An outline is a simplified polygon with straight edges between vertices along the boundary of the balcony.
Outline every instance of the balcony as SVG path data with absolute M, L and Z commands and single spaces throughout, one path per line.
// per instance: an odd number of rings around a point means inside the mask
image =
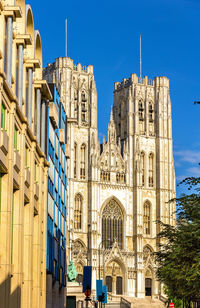
M 58 112 L 54 103 L 55 102 L 50 102 L 49 105 L 49 118 L 51 119 L 52 123 L 54 126 L 54 128 L 58 128 L 59 121 Z
M 8 155 L 9 138 L 6 131 L 1 130 L 0 141 L 0 171 L 4 173 L 7 173 L 8 171 L 8 158 L 7 153 Z
M 60 138 L 58 139 L 60 139 L 60 143 L 63 144 L 65 143 L 65 136 L 64 129 L 59 129 L 59 134 Z

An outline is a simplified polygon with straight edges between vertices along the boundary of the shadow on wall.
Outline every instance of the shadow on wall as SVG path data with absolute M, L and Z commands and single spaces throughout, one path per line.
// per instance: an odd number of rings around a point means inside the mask
M 12 277 L 7 276 L 7 277 L 0 285 L 0 307 L 3 308 L 21 308 L 21 289 L 22 288 L 18 287 L 12 292 L 11 291 L 11 281 Z

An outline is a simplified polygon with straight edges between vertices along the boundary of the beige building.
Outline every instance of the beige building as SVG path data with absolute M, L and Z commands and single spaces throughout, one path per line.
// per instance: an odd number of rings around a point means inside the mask
M 45 125 L 46 102 L 51 96 L 47 83 L 42 78 L 42 50 L 40 34 L 34 27 L 34 22 L 31 7 L 25 4 L 24 0 L 5 0 L 0 2 L 0 102 L 1 114 L 0 123 L 1 127 L 0 136 L 0 307 L 5 308 L 42 308 L 46 306 L 46 209 L 48 164 L 45 157 Z
M 92 283 L 95 290 L 100 268 L 100 276 L 108 286 L 109 298 L 119 295 L 141 298 L 148 296 L 159 298 L 161 294 L 161 287 L 155 276 L 156 267 L 152 253 L 158 249 L 159 240 L 157 236 L 160 227 L 154 221 L 161 220 L 167 223 L 175 224 L 175 205 L 169 206 L 168 201 L 175 196 L 175 178 L 172 145 L 171 110 L 171 104 L 169 92 L 169 80 L 165 77 L 157 77 L 153 80 L 146 78 L 139 78 L 134 74 L 128 79 L 115 83 L 114 90 L 114 104 L 112 109 L 108 126 L 108 141 L 103 140 L 102 144 L 98 141 L 97 122 L 97 95 L 92 66 L 83 67 L 79 64 L 75 65 L 70 58 L 59 58 L 44 70 L 44 78 L 50 82 L 55 81 L 60 89 L 61 99 L 65 106 L 68 119 L 68 141 L 70 145 L 70 160 L 68 174 L 68 261 L 73 260 L 79 275 L 77 279 L 81 283 L 84 265 L 92 265 L 93 269 Z M 98 254 L 100 252 L 100 265 Z

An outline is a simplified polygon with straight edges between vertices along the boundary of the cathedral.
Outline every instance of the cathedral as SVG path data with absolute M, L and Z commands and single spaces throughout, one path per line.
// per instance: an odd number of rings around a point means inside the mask
M 68 176 L 67 189 L 68 193 L 67 208 L 68 225 L 67 244 L 67 263 L 73 261 L 78 273 L 77 280 L 81 285 L 83 274 L 83 266 L 92 264 L 92 289 L 96 290 L 96 279 L 103 279 L 108 288 L 109 296 L 123 295 L 129 297 L 144 298 L 148 296 L 159 299 L 162 293 L 161 286 L 155 275 L 156 266 L 153 253 L 158 250 L 160 240 L 157 236 L 159 232 L 159 224 L 155 223 L 158 220 L 175 225 L 175 204 L 169 205 L 168 201 L 175 197 L 175 176 L 172 143 L 172 133 L 171 104 L 169 90 L 169 80 L 165 77 L 157 77 L 152 80 L 146 77 L 140 78 L 135 74 L 131 74 L 130 78 L 114 83 L 114 102 L 110 114 L 110 120 L 108 124 L 108 138 L 101 143 L 98 138 L 97 121 L 97 93 L 92 65 L 85 67 L 80 64 L 75 65 L 71 58 L 63 57 L 48 65 L 44 70 L 44 78 L 49 82 L 55 82 L 60 92 L 60 96 L 67 115 L 68 134 L 67 139 L 70 149 L 70 159 L 68 163 Z

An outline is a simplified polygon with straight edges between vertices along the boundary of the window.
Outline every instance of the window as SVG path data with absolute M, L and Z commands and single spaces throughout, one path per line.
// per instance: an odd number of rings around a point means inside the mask
M 38 167 L 36 162 L 35 160 L 34 171 L 34 181 L 37 182 L 37 175 L 38 177 L 37 173 L 37 169 Z
M 153 187 L 153 183 L 154 185 L 153 180 L 153 156 L 152 152 L 149 156 L 149 187 Z
M 125 181 L 125 175 L 126 174 L 117 172 L 116 175 L 116 182 L 119 183 L 123 183 L 124 185 Z
M 148 109 L 149 113 L 149 135 L 154 135 L 154 114 L 153 105 L 150 101 L 149 106 L 149 111 Z
M 77 91 L 74 91 L 74 117 L 77 118 L 78 105 L 77 100 L 78 102 L 78 95 Z
M 139 101 L 139 121 L 144 121 L 144 105 L 142 101 Z
M 123 215 L 120 207 L 117 202 L 113 199 L 111 199 L 107 205 L 105 207 L 102 214 L 102 243 L 105 249 L 106 248 L 110 248 L 112 244 L 116 241 L 121 249 L 123 245 Z
M 16 70 L 15 83 L 15 87 L 16 95 L 18 98 L 18 92 L 19 78 L 18 79 L 19 75 L 19 47 L 17 44 L 16 49 Z
M 86 147 L 84 143 L 81 147 L 81 155 L 80 170 L 80 177 L 81 179 L 85 179 L 85 163 L 86 155 L 85 151 L 86 153 Z
M 28 146 L 26 144 L 25 149 L 25 167 L 30 167 L 30 159 L 29 161 L 30 157 L 29 155 L 30 155 Z
M 6 128 L 6 120 L 7 110 L 3 103 L 2 102 L 1 109 L 1 127 L 5 132 Z
M 81 97 L 81 118 L 82 122 L 86 122 L 86 116 L 87 110 L 86 105 L 87 101 L 85 92 L 83 91 L 82 90 Z
M 14 148 L 17 152 L 18 148 L 18 130 L 16 126 L 14 126 Z
M 144 204 L 143 213 L 143 218 L 144 234 L 145 234 L 149 235 L 150 233 L 150 213 L 151 207 L 149 202 L 147 200 Z
M 28 70 L 26 70 L 26 105 L 25 109 L 26 107 L 25 112 L 25 114 L 28 119 L 29 112 L 28 108 L 29 104 L 29 79 Z
M 101 174 L 100 175 L 101 181 L 109 182 L 110 180 L 110 172 L 109 171 L 105 171 L 101 170 Z
M 145 184 L 145 162 L 144 164 L 145 155 L 143 151 L 141 154 L 141 182 L 143 187 Z
M 77 173 L 76 169 L 77 171 L 77 145 L 75 142 L 74 147 L 74 178 L 76 178 Z
M 37 89 L 35 89 L 35 93 L 34 108 L 34 133 L 36 137 L 37 135 Z
M 152 103 L 149 103 L 149 122 L 153 122 L 153 107 Z
M 4 38 L 4 71 L 6 74 L 7 60 L 7 39 L 8 41 L 7 34 L 7 29 L 8 31 L 7 27 L 8 27 L 7 19 L 5 19 L 5 23 Z
M 144 119 L 145 121 L 144 116 L 144 104 L 142 100 L 140 100 L 139 103 L 138 107 L 139 115 L 139 129 L 141 134 L 144 134 Z
M 82 223 L 81 225 L 82 215 L 82 202 L 83 200 L 81 195 L 79 194 L 78 193 L 75 197 L 75 201 L 74 214 L 74 228 L 77 229 L 81 229 Z

